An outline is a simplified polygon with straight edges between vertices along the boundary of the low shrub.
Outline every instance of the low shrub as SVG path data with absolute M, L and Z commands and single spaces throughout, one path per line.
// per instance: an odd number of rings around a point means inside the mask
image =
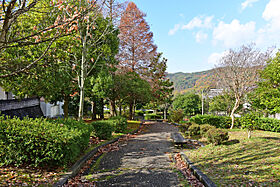
M 188 134 L 191 136 L 200 135 L 200 125 L 196 124 L 192 124 L 188 129 Z
M 145 120 L 151 120 L 162 119 L 162 116 L 158 114 L 152 113 L 154 114 L 145 114 L 144 117 Z
M 91 123 L 94 129 L 95 135 L 100 139 L 106 140 L 111 138 L 112 137 L 112 133 L 114 130 L 114 122 L 109 120 L 103 120 L 101 121 L 96 121 Z
M 184 116 L 184 111 L 181 109 L 177 109 L 175 110 L 171 110 L 169 114 L 170 114 L 169 116 L 169 120 L 174 123 L 178 123 L 178 122 L 183 120 Z
M 276 132 L 280 132 L 280 120 L 272 118 L 270 118 L 260 117 L 260 115 L 255 113 L 249 113 L 244 115 L 238 120 L 243 129 L 244 128 L 248 129 L 249 131 L 256 130 L 260 130 Z
M 213 143 L 215 145 L 219 145 L 228 140 L 229 138 L 228 132 L 224 130 L 220 129 L 216 129 L 212 128 L 213 129 L 209 129 L 205 135 L 209 143 Z
M 136 110 L 135 113 L 136 116 L 142 116 L 143 118 L 144 114 L 144 111 L 140 110 Z
M 231 124 L 231 118 L 227 116 L 223 116 L 207 115 L 197 115 L 190 118 L 190 121 L 195 123 L 198 124 L 208 124 L 216 127 L 217 128 L 230 128 Z
M 251 131 L 258 129 L 259 129 L 259 122 L 260 116 L 255 113 L 250 113 L 243 115 L 239 120 L 239 122 L 242 128 L 244 128 L 248 130 L 248 138 L 252 137 L 251 136 Z
M 19 166 L 25 164 L 32 166 L 62 166 L 74 161 L 88 145 L 90 134 L 93 129 L 91 126 L 78 121 L 67 119 L 69 120 L 55 120 L 49 121 L 45 119 L 33 119 L 25 118 L 21 120 L 17 118 L 5 118 L 0 115 L 0 165 L 12 165 Z
M 125 117 L 119 116 L 114 116 L 116 117 L 112 117 L 108 120 L 112 121 L 114 129 L 115 132 L 120 133 L 125 132 L 127 129 L 127 119 Z
M 188 123 L 183 123 L 182 125 L 181 122 L 179 128 L 180 132 L 185 133 L 186 133 L 187 130 L 188 132 L 188 128 L 193 124 L 190 122 L 186 122 Z
M 258 129 L 266 131 L 276 132 L 280 132 L 280 120 L 271 118 L 263 118 L 265 117 L 261 118 L 260 117 L 259 122 Z
M 215 129 L 215 127 L 208 124 L 203 124 L 205 125 L 200 125 L 200 133 L 204 138 L 206 135 L 207 131 L 211 129 Z

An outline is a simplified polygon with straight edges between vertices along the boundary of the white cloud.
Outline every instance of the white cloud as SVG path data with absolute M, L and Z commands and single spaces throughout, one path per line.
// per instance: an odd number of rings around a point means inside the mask
M 173 29 L 170 29 L 168 33 L 168 35 L 173 35 L 180 29 L 181 25 L 180 24 L 176 24 Z
M 196 40 L 196 42 L 200 43 L 208 38 L 208 34 L 207 34 L 202 31 L 198 31 L 200 32 L 197 32 L 195 36 Z
M 245 0 L 241 5 L 242 10 L 247 9 L 245 8 L 250 7 L 254 4 L 253 3 L 260 1 L 258 0 Z
M 258 30 L 258 35 L 257 42 L 255 43 L 262 45 L 272 45 L 279 45 L 280 39 L 280 34 L 279 36 L 280 30 L 280 13 L 279 9 L 280 5 L 280 0 L 270 0 L 270 1 L 266 6 L 264 11 L 262 15 L 263 19 L 267 21 L 267 24 L 262 28 Z
M 265 9 L 263 13 L 263 18 L 268 21 L 270 20 L 279 19 L 280 17 L 280 13 L 279 9 L 280 5 L 280 0 L 269 0 L 271 1 L 267 4 Z
M 213 24 L 212 25 L 212 21 L 214 17 L 215 16 L 197 16 L 199 17 L 195 17 L 187 24 L 182 26 L 183 31 L 185 29 L 191 30 L 195 28 L 212 28 Z
M 254 41 L 256 36 L 255 29 L 255 27 L 256 23 L 252 21 L 245 24 L 241 24 L 239 20 L 234 19 L 231 23 L 228 24 L 222 21 L 219 22 L 218 26 L 214 28 L 213 33 L 213 43 L 216 44 L 221 41 L 225 47 L 236 47 L 246 43 Z
M 213 64 L 218 64 L 221 58 L 229 53 L 227 52 L 229 51 L 225 51 L 221 53 L 212 53 L 208 58 L 208 63 Z

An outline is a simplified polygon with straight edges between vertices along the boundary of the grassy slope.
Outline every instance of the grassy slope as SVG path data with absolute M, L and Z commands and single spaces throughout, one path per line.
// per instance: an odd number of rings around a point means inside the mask
M 187 151 L 186 154 L 193 162 L 219 186 L 237 185 L 238 186 L 242 185 L 246 186 L 251 184 L 255 185 L 276 186 L 280 184 L 280 133 L 257 131 L 253 132 L 253 138 L 248 141 L 246 131 L 242 130 L 230 130 L 230 140 L 229 145 L 222 145 L 218 146 L 208 145 L 206 147 L 195 150 Z M 235 140 L 239 140 L 240 143 L 236 143 Z

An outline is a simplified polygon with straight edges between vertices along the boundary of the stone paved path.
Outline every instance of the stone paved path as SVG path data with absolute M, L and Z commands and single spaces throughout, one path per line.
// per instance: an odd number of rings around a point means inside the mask
M 172 167 L 170 157 L 173 146 L 169 139 L 171 132 L 177 131 L 177 128 L 167 124 L 168 123 L 156 123 L 149 125 L 145 125 L 144 131 L 138 136 L 120 144 L 120 150 L 108 153 L 98 160 L 95 170 L 89 175 L 85 177 L 88 179 L 93 179 L 98 181 L 96 186 L 162 186 L 160 187 L 169 186 L 180 186 L 177 176 Z

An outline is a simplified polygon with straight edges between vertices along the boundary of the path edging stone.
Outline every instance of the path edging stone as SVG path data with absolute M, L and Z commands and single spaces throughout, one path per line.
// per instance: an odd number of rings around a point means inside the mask
M 55 187 L 59 187 L 62 186 L 71 178 L 75 177 L 83 166 L 84 166 L 87 161 L 88 160 L 92 157 L 97 153 L 99 149 L 103 147 L 113 143 L 117 141 L 121 138 L 126 136 L 127 135 L 123 135 L 121 136 L 116 138 L 106 143 L 99 146 L 98 146 L 88 153 L 86 154 L 80 159 L 70 168 L 69 172 L 65 173 L 56 183 L 51 186 Z M 143 124 L 143 122 L 141 122 L 138 129 L 137 129 L 132 132 L 128 133 L 129 134 L 134 134 L 138 132 L 141 128 Z
M 182 152 L 180 152 L 180 154 L 182 158 L 186 163 L 188 167 L 195 176 L 207 187 L 217 187 L 215 183 L 206 175 L 202 172 L 195 166 L 194 167 L 194 163 L 190 161 L 186 155 Z

